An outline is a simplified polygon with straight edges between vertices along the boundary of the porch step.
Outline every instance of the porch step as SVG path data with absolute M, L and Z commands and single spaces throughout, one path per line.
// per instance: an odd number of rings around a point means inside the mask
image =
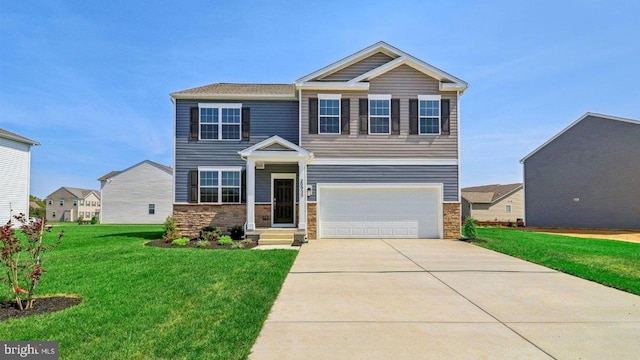
M 275 230 L 271 231 L 268 231 L 261 233 L 258 242 L 259 245 L 291 245 L 294 240 L 294 232 L 290 231 L 282 230 Z

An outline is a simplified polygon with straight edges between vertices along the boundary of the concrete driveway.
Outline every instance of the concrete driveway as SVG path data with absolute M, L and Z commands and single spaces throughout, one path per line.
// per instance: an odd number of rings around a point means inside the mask
M 640 297 L 462 242 L 446 240 L 317 240 L 303 246 L 254 346 L 249 359 L 636 359 L 640 359 Z

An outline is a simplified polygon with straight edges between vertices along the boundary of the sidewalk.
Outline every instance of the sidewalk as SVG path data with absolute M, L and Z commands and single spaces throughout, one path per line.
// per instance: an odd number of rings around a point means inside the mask
M 284 284 L 249 358 L 258 359 L 638 359 L 640 351 L 640 297 L 610 288 L 462 242 L 445 240 L 317 240 L 303 246 Z

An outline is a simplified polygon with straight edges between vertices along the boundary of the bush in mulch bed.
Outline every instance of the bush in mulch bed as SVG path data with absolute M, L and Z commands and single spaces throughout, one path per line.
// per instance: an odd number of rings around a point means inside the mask
M 78 297 L 60 296 L 55 296 L 51 297 L 34 298 L 32 309 L 20 310 L 16 301 L 12 300 L 0 302 L 0 322 L 10 319 L 15 319 L 27 316 L 42 314 L 46 314 L 56 312 L 79 304 L 82 300 Z
M 170 242 L 168 243 L 163 240 L 156 240 L 145 243 L 145 246 L 151 246 L 165 248 L 189 248 L 212 249 L 225 249 L 229 250 L 244 249 L 249 249 L 253 248 L 257 246 L 257 241 L 247 239 L 240 241 L 234 241 L 230 244 L 220 244 L 216 241 L 204 241 L 198 238 L 194 238 L 184 245 L 174 244 Z

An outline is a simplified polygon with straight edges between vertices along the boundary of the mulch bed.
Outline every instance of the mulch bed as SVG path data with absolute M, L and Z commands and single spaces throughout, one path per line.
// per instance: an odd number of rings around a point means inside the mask
M 76 297 L 57 296 L 51 297 L 36 298 L 31 309 L 19 311 L 16 300 L 6 301 L 0 303 L 0 322 L 10 319 L 14 319 L 34 315 L 51 313 L 66 309 L 79 304 L 82 300 Z
M 484 243 L 488 242 L 486 240 L 474 238 L 475 239 L 463 238 L 459 238 L 458 240 L 470 243 Z
M 242 250 L 249 249 L 253 248 L 257 246 L 257 241 L 253 241 L 249 244 L 243 243 L 241 248 L 235 248 L 230 245 L 220 245 L 216 242 L 210 241 L 208 246 L 204 247 L 198 246 L 198 242 L 196 238 L 189 241 L 189 243 L 183 246 L 170 243 L 171 242 L 167 243 L 161 239 L 159 240 L 155 240 L 145 243 L 145 246 L 151 246 L 165 248 L 188 248 L 211 249 L 217 249 L 238 250 Z

